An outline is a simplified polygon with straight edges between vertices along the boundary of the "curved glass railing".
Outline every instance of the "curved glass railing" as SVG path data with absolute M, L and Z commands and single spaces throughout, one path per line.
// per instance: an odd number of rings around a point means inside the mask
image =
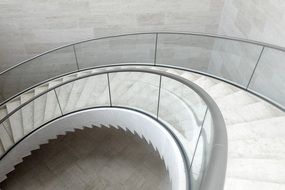
M 185 164 L 188 169 L 187 171 L 189 178 L 189 189 L 195 190 L 210 189 L 223 189 L 227 157 L 227 140 L 225 126 L 222 116 L 217 106 L 211 98 L 198 86 L 178 76 L 169 73 L 144 68 L 134 69 L 113 69 L 105 71 L 89 70 L 88 74 L 76 73 L 77 77 L 73 75 L 66 75 L 62 78 L 67 81 L 60 83 L 56 83 L 56 80 L 38 86 L 34 88 L 35 96 L 30 98 L 24 103 L 15 105 L 13 110 L 0 120 L 0 134 L 2 154 L 1 159 L 5 157 L 13 148 L 27 136 L 41 128 L 47 123 L 55 119 L 76 111 L 89 108 L 104 107 L 125 107 L 143 111 L 154 117 L 160 122 L 164 123 L 178 140 L 185 156 Z M 20 99 L 29 95 L 30 91 L 20 94 Z
M 49 79 L 66 73 L 91 68 L 107 66 L 117 64 L 140 64 L 164 67 L 174 67 L 193 71 L 217 78 L 235 85 L 257 95 L 284 110 L 285 106 L 285 77 L 284 73 L 285 67 L 285 57 L 284 48 L 258 42 L 222 36 L 192 33 L 181 33 L 160 32 L 156 33 L 142 33 L 130 34 L 106 37 L 84 41 L 58 48 L 40 55 L 28 60 L 0 73 L 0 102 L 7 101 L 13 96 L 32 86 Z

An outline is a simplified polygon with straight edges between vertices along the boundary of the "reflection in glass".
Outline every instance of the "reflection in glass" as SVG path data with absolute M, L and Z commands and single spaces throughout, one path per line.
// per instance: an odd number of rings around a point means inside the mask
M 180 67 L 205 72 L 233 82 L 245 87 L 250 79 L 252 72 L 263 47 L 243 42 L 241 42 L 211 37 L 179 34 L 159 34 L 158 38 L 157 59 L 157 65 L 166 65 Z
M 57 88 L 56 87 L 56 91 L 62 110 L 64 114 L 73 111 L 81 109 L 99 106 L 109 106 L 110 104 L 108 86 L 107 78 L 107 74 L 100 74 L 102 75 L 97 75 L 85 78 L 80 79 L 66 84 Z
M 73 71 L 77 70 L 77 68 L 73 48 L 71 47 L 65 47 L 67 48 L 60 49 L 41 56 L 36 58 L 21 65 L 1 75 L 0 76 L 0 98 L 2 98 L 0 101 L 2 101 L 16 94 L 21 91 L 38 83 L 53 77 Z
M 6 132 L 2 134 L 1 138 L 5 138 L 4 144 L 9 142 L 7 134 L 11 137 L 13 144 L 18 142 L 20 140 L 26 135 L 32 131 L 36 129 L 45 123 L 57 117 L 61 116 L 60 108 L 57 101 L 56 96 L 54 91 L 51 91 L 35 99 L 14 113 L 7 119 L 2 123 L 0 127 L 5 127 Z M 31 107 L 33 111 L 29 111 Z M 2 128 L 2 132 L 4 132 Z M 2 143 L 3 145 L 3 140 Z
M 156 116 L 157 112 L 158 97 L 159 89 L 159 76 L 154 74 L 143 73 L 137 72 L 120 72 L 118 73 L 112 73 L 108 76 L 110 76 L 110 82 L 112 101 L 112 105 L 119 106 L 125 106 L 143 110 L 148 112 Z
M 122 36 L 90 41 L 88 42 L 82 43 L 75 45 L 76 54 L 80 68 L 97 67 L 96 66 L 112 64 L 133 63 L 146 63 L 153 64 L 154 60 L 155 34 L 142 34 L 140 35 L 136 35 Z
M 161 86 L 160 98 L 159 111 L 158 117 L 162 120 L 168 122 L 172 126 L 179 132 L 182 137 L 187 152 L 189 156 L 190 162 L 194 153 L 195 148 L 200 132 L 204 117 L 207 107 L 203 100 L 199 96 L 197 93 L 185 85 L 175 80 L 166 77 L 162 77 Z
M 209 162 L 211 152 L 213 144 L 213 126 L 211 114 L 208 110 L 207 112 L 202 130 L 199 139 L 194 157 L 192 162 L 190 176 L 191 180 L 191 186 L 193 190 L 197 190 L 200 189 L 200 186 L 206 169 Z
M 285 52 L 268 48 L 265 48 L 259 62 L 249 86 L 249 90 L 250 89 L 271 99 L 284 107 L 285 107 L 285 82 L 284 84 L 285 78 Z

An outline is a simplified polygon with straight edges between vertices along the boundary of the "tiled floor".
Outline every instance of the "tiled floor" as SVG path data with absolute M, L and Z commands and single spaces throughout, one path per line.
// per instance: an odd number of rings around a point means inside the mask
M 159 154 L 153 150 L 153 147 L 138 137 L 121 130 L 104 128 L 97 128 L 89 129 L 85 128 L 84 130 L 77 130 L 76 133 L 70 133 L 55 140 L 51 140 L 50 143 L 41 146 L 41 149 L 33 151 L 32 155 L 24 159 L 24 162 L 18 165 L 15 170 L 8 175 L 8 179 L 1 184 L 1 189 L 18 190 L 31 190 L 36 189 L 53 190 L 60 189 L 77 190 L 81 189 L 88 190 L 133 189 L 143 189 L 147 190 L 154 189 L 162 189 L 164 190 L 171 189 L 171 183 L 163 162 L 160 158 Z

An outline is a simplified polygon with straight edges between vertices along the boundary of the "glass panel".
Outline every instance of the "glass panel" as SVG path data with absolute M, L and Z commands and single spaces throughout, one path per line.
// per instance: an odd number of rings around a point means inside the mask
M 0 156 L 4 154 L 5 151 L 9 150 L 10 147 L 14 145 L 14 144 L 11 132 L 9 131 L 8 130 L 7 126 L 2 123 L 0 125 L 0 139 L 1 145 L 0 150 L 1 148 L 0 152 Z
M 191 178 L 191 189 L 196 190 L 200 189 L 200 187 L 203 176 L 204 173 L 209 161 L 210 155 L 212 149 L 213 133 L 213 129 L 212 118 L 210 112 L 208 111 L 206 115 L 204 124 L 202 130 L 201 135 L 198 142 L 197 147 L 194 158 L 193 159 L 190 176 Z
M 142 34 L 140 35 L 134 35 L 117 37 L 95 40 L 88 42 L 78 44 L 75 46 L 76 50 L 77 57 L 80 68 L 84 68 L 93 67 L 97 66 L 110 64 L 129 63 L 148 63 L 153 64 L 154 60 L 155 34 Z
M 191 89 L 185 85 L 175 80 L 166 77 L 162 77 L 161 85 L 161 89 L 159 109 L 159 119 L 167 122 L 177 130 L 180 134 L 185 147 L 191 161 L 201 128 L 207 107 L 203 100 Z
M 157 64 L 162 65 L 167 65 L 196 70 L 212 74 L 230 81 L 242 86 L 246 87 L 251 76 L 252 72 L 260 54 L 262 47 L 256 45 L 240 42 L 210 37 L 175 34 L 160 34 L 158 37 L 157 60 Z
M 159 77 L 161 76 L 147 73 L 133 72 L 121 72 L 119 73 L 112 73 L 108 76 L 110 76 L 110 85 L 111 89 L 112 105 L 119 106 L 132 107 L 137 109 L 141 109 L 150 113 L 156 116 L 157 112 L 158 97 L 159 89 Z
M 5 73 L 0 76 L 0 94 L 1 102 L 6 99 L 27 88 L 31 86 L 55 76 L 76 70 L 77 68 L 73 48 L 71 47 L 68 47 L 54 51 L 34 59 L 19 66 Z
M 97 75 L 81 79 L 75 81 L 56 88 L 56 91 L 62 110 L 64 114 L 73 111 L 81 109 L 94 107 L 101 106 L 109 106 L 110 104 L 108 84 L 107 78 L 107 74 L 103 74 L 101 75 Z
M 14 113 L 7 119 L 2 123 L 4 123 L 6 127 L 6 131 L 9 133 L 10 132 L 14 142 L 16 143 L 26 135 L 32 131 L 36 129 L 47 122 L 57 117 L 61 116 L 61 114 L 59 106 L 56 97 L 54 90 L 49 92 L 37 98 L 20 109 Z
M 285 82 L 284 84 L 285 78 L 285 52 L 273 49 L 267 48 L 265 48 L 259 62 L 248 89 L 253 90 L 253 91 L 268 97 L 270 99 L 271 99 L 279 104 L 285 108 Z

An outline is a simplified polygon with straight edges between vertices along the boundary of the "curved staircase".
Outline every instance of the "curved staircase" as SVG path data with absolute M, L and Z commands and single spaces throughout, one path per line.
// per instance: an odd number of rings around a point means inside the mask
M 221 110 L 225 120 L 228 132 L 229 152 L 226 182 L 225 189 L 236 189 L 239 187 L 265 188 L 282 189 L 284 185 L 285 179 L 279 174 L 283 171 L 285 164 L 285 153 L 282 146 L 285 145 L 285 132 L 284 128 L 285 120 L 285 116 L 284 112 L 261 99 L 241 89 L 215 79 L 201 75 L 175 69 L 153 67 L 152 69 L 157 69 L 181 76 L 193 82 L 203 88 L 216 102 Z M 41 123 L 60 114 L 60 108 L 55 106 L 56 96 L 53 92 L 49 92 L 46 96 L 25 107 L 13 117 L 3 123 L 6 130 L 0 126 L 1 131 L 2 152 L 12 146 L 13 142 L 20 138 L 25 134 L 34 128 L 30 126 L 37 126 Z M 108 104 L 108 98 L 96 100 L 92 96 L 92 91 L 99 91 L 103 94 L 107 94 L 109 89 L 102 87 L 90 88 L 90 84 L 94 83 L 96 80 L 89 79 L 67 85 L 68 87 L 57 91 L 58 100 L 66 100 L 63 104 L 62 112 L 67 112 L 80 108 L 88 107 L 89 102 L 84 100 L 90 100 Z M 12 101 L 6 104 L 1 110 L 2 117 L 14 108 L 36 95 L 41 91 L 66 81 L 95 72 L 99 72 L 100 69 L 95 69 L 66 76 L 50 82 L 24 94 Z M 146 98 L 141 89 L 133 86 L 128 86 L 115 89 L 119 98 L 123 93 L 129 99 L 132 94 L 139 94 Z M 119 83 L 125 79 L 122 77 L 118 78 L 109 78 Z M 170 119 L 169 122 L 177 122 L 174 115 L 169 115 Z M 45 104 L 45 110 L 38 110 L 36 106 Z M 172 109 L 178 109 L 174 112 L 179 113 L 179 107 L 172 106 Z M 259 168 L 264 168 L 259 173 L 255 170 Z M 146 77 L 147 82 L 155 79 Z M 155 111 L 149 109 L 150 114 Z M 241 163 L 244 168 L 239 168 Z M 19 132 L 14 129 L 21 129 Z M 270 125 L 270 130 L 267 129 Z M 27 126 L 30 128 L 23 128 Z
M 116 36 L 84 41 L 66 46 L 43 54 L 20 64 L 1 73 L 1 80 L 6 83 L 0 86 L 5 92 L 2 96 L 7 100 L 0 109 L 0 153 L 2 160 L 15 153 L 16 149 L 22 146 L 26 152 L 21 152 L 21 156 L 26 156 L 34 147 L 25 149 L 23 144 L 31 138 L 43 143 L 48 140 L 43 131 L 49 132 L 45 127 L 50 126 L 66 116 L 77 116 L 77 112 L 95 108 L 129 108 L 147 115 L 164 126 L 175 142 L 178 157 L 181 161 L 178 171 L 172 170 L 179 167 L 172 167 L 169 171 L 173 187 L 186 182 L 181 183 L 180 178 L 174 177 L 177 172 L 191 183 L 187 187 L 197 190 L 222 189 L 224 182 L 224 175 L 223 171 L 227 166 L 225 189 L 269 189 L 276 190 L 285 189 L 285 154 L 284 150 L 285 140 L 285 133 L 284 90 L 282 82 L 284 78 L 280 64 L 284 59 L 283 48 L 261 43 L 226 37 L 203 34 L 169 33 L 142 33 Z M 50 54 L 59 58 L 53 61 L 60 63 L 60 70 L 55 71 L 57 67 L 51 68 L 48 61 L 38 67 L 48 69 L 44 75 L 34 79 L 26 73 L 21 73 L 24 66 Z M 71 128 L 65 130 L 53 127 L 54 133 L 49 137 L 53 137 L 68 130 L 84 126 L 74 120 Z M 152 143 L 156 143 L 161 155 L 166 155 L 167 151 L 160 139 L 153 137 Z M 18 86 L 13 78 L 14 74 L 19 72 L 26 77 Z M 131 132 L 140 134 L 153 135 L 149 131 L 140 126 Z M 96 117 L 105 121 L 100 124 L 109 125 L 119 121 L 109 117 L 109 124 L 103 118 Z M 97 52 L 96 40 L 103 40 L 105 45 Z M 122 44 L 123 49 L 113 51 L 112 44 Z M 20 157 L 11 157 L 15 164 L 22 162 Z M 175 156 L 171 156 L 172 160 L 165 158 L 166 163 L 174 163 Z M 37 133 L 41 134 L 44 139 L 37 139 L 32 135 Z M 228 133 L 228 153 L 226 140 L 222 137 Z M 114 72 L 113 69 L 121 69 L 126 72 Z M 218 126 L 224 126 L 223 116 L 225 121 L 226 131 Z M 123 122 L 113 127 L 125 127 Z M 145 73 L 136 72 L 139 70 L 149 70 Z M 14 89 L 6 89 L 11 83 Z M 273 78 L 269 73 L 278 73 Z M 6 99 L 17 93 L 13 99 Z M 172 80 L 178 77 L 180 82 Z M 29 90 L 20 91 L 30 86 Z M 88 123 L 89 127 L 96 124 Z M 62 65 L 67 65 L 63 70 Z
M 263 190 L 268 189 L 280 190 L 285 188 L 285 153 L 284 149 L 285 145 L 285 113 L 279 109 L 267 102 L 239 88 L 212 78 L 175 69 L 162 69 L 168 72 L 177 74 L 193 82 L 201 87 L 215 100 L 221 111 L 225 120 L 228 136 L 228 158 L 227 171 L 225 185 L 225 190 L 253 189 Z
M 32 151 L 31 155 L 23 159 L 23 163 L 16 166 L 14 171 L 8 174 L 8 178 L 1 184 L 0 188 L 4 190 L 8 189 L 12 190 L 21 189 L 27 190 L 38 189 L 46 190 L 51 189 L 110 189 L 124 189 L 128 190 L 135 189 L 153 189 L 164 190 L 171 189 L 171 182 L 165 165 L 159 154 L 145 139 L 141 139 L 138 135 L 132 133 L 121 129 L 103 127 L 77 129 L 73 132 L 68 132 L 64 135 L 60 135 L 55 139 L 49 140 L 47 144 L 40 145 L 40 149 Z

